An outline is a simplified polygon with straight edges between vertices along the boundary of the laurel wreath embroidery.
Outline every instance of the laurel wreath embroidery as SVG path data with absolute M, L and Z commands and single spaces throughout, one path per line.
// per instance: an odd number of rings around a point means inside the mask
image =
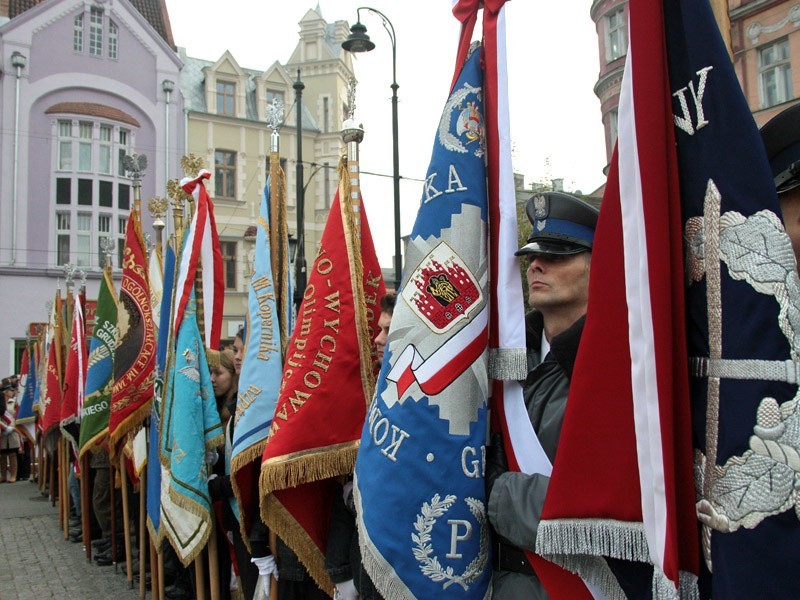
M 422 503 L 421 514 L 417 515 L 414 528 L 418 533 L 412 533 L 411 537 L 416 546 L 413 550 L 413 554 L 420 565 L 421 572 L 427 577 L 436 582 L 446 581 L 442 589 L 447 589 L 450 585 L 457 583 L 466 591 L 471 583 L 475 582 L 484 571 L 488 556 L 489 533 L 486 524 L 486 511 L 482 501 L 472 498 L 465 499 L 470 511 L 481 526 L 480 548 L 478 554 L 461 575 L 455 574 L 452 567 L 443 568 L 437 556 L 433 554 L 433 550 L 430 533 L 438 518 L 444 515 L 456 501 L 456 496 L 448 495 L 442 500 L 437 492 L 429 502 Z

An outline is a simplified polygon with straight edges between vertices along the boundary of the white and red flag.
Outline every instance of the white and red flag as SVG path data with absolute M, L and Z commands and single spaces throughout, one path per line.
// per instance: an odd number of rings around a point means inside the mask
M 80 421 L 84 401 L 88 356 L 86 342 L 84 312 L 84 301 L 82 295 L 76 292 L 74 295 L 73 318 L 62 393 L 62 400 L 60 416 L 60 426 L 63 434 L 69 438 L 76 447 L 78 446 L 79 430 L 77 425 Z
M 185 178 L 180 182 L 184 190 L 194 197 L 195 211 L 184 241 L 184 246 L 181 256 L 176 284 L 173 331 L 178 332 L 194 284 L 198 265 L 202 263 L 202 298 L 204 313 L 204 339 L 206 348 L 218 349 L 221 332 L 224 297 L 224 286 L 222 258 L 217 229 L 215 221 L 213 204 L 205 188 L 204 180 L 210 178 L 211 173 L 203 168 L 195 178 Z
M 599 217 L 592 256 L 587 318 L 573 373 L 561 437 L 542 516 L 536 551 L 598 585 L 609 596 L 619 595 L 620 587 L 608 566 L 629 568 L 632 562 L 654 564 L 652 579 L 644 582 L 647 593 L 659 598 L 696 597 L 699 549 L 692 468 L 692 430 L 687 342 L 682 208 L 683 164 L 679 172 L 675 130 L 677 98 L 671 92 L 688 83 L 702 102 L 704 89 L 689 79 L 671 87 L 664 0 L 647 0 L 629 4 L 630 40 L 619 105 L 619 134 Z M 669 3 L 677 11 L 679 2 Z

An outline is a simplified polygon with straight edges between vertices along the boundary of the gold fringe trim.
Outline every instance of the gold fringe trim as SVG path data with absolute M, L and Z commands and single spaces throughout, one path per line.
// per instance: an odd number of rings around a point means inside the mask
M 222 432 L 208 440 L 205 444 L 205 449 L 208 451 L 219 448 L 225 444 L 225 439 L 224 432 Z M 223 455 L 220 459 L 224 459 Z
M 156 531 L 155 526 L 152 521 L 149 514 L 146 517 L 146 523 L 149 534 L 157 553 L 160 553 L 162 549 L 162 545 L 166 535 L 163 527 L 159 527 L 159 531 Z
M 370 333 L 369 324 L 366 317 L 367 311 L 364 289 L 364 272 L 362 252 L 362 239 L 356 223 L 355 214 L 352 204 L 350 179 L 346 157 L 342 156 L 337 169 L 339 177 L 340 193 L 340 205 L 342 213 L 350 269 L 356 331 L 358 338 L 362 389 L 364 394 L 365 406 L 371 402 L 375 387 L 375 377 L 372 362 L 372 347 L 373 337 Z M 361 215 L 362 222 L 364 221 L 363 200 L 359 197 L 362 208 Z M 347 201 L 341 201 L 344 197 Z
M 142 421 L 151 414 L 151 410 L 152 398 L 147 400 L 144 404 L 131 413 L 123 422 L 121 422 L 114 432 L 110 433 L 109 444 L 109 455 L 111 459 L 115 458 L 118 450 L 117 445 L 120 440 L 130 432 L 136 428 L 141 426 Z
M 79 459 L 83 457 L 87 452 L 94 453 L 98 446 L 100 446 L 107 436 L 108 432 L 108 428 L 106 426 L 104 429 L 88 440 L 80 450 L 79 453 Z
M 279 316 L 278 322 L 279 326 L 281 353 L 284 357 L 289 340 L 285 316 L 292 301 L 288 294 L 289 288 L 288 282 L 289 278 L 288 270 L 289 266 L 287 250 L 288 231 L 285 196 L 286 186 L 285 174 L 280 165 L 280 158 L 278 153 L 270 153 L 270 204 L 269 208 L 270 228 L 268 234 L 270 241 L 271 269 L 276 305 Z M 301 247 L 298 251 L 305 251 Z
M 295 487 L 299 485 L 352 473 L 354 467 L 358 449 L 357 445 L 347 445 L 349 446 L 332 452 L 309 454 L 278 464 L 263 463 L 261 467 L 261 472 L 259 480 L 259 488 L 262 497 L 278 490 Z
M 176 492 L 171 486 L 168 492 L 171 500 L 177 506 L 198 517 L 205 526 L 205 531 L 199 534 L 199 540 L 190 554 L 184 558 L 178 557 L 186 568 L 205 548 L 213 530 L 212 525 L 213 524 L 209 510 L 195 502 Z
M 325 568 L 323 555 L 301 526 L 277 499 L 273 494 L 262 498 L 261 504 L 261 516 L 264 523 L 294 551 L 300 561 L 306 568 L 312 578 L 318 586 L 332 597 L 334 592 L 334 585 Z

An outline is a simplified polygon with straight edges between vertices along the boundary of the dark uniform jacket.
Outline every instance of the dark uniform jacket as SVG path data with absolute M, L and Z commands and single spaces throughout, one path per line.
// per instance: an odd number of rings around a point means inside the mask
M 528 375 L 523 385 L 524 400 L 531 422 L 544 451 L 552 463 L 556 455 L 572 372 L 585 318 L 581 318 L 565 331 L 553 338 L 548 356 L 542 358 L 540 353 L 543 324 L 541 314 L 535 311 L 526 315 L 526 344 L 528 351 Z M 539 474 L 530 475 L 509 471 L 490 459 L 487 465 L 487 480 L 493 481 L 488 504 L 489 518 L 495 533 L 495 554 L 510 554 L 521 549 L 534 550 L 539 522 L 550 477 Z M 549 598 L 535 574 L 505 570 L 502 562 L 497 565 L 493 579 L 493 598 L 501 600 L 521 598 L 532 599 Z

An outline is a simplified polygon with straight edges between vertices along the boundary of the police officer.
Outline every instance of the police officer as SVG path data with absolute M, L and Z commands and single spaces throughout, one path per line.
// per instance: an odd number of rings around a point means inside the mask
M 526 261 L 529 304 L 535 309 L 526 316 L 526 341 L 529 373 L 523 385 L 525 404 L 538 441 L 552 464 L 556 454 L 574 362 L 584 323 L 588 299 L 589 275 L 594 234 L 599 211 L 582 200 L 563 192 L 548 192 L 535 195 L 527 202 L 526 211 L 533 228 L 526 244 L 516 254 Z M 487 472 L 489 518 L 494 530 L 494 559 L 493 599 L 547 598 L 547 594 L 533 569 L 524 557 L 523 550 L 535 550 L 538 525 L 549 481 L 548 476 L 508 471 L 499 435 L 495 435 L 490 450 Z
M 791 240 L 795 257 L 800 263 L 800 104 L 795 104 L 774 117 L 761 128 L 761 133 L 774 179 L 786 230 Z

